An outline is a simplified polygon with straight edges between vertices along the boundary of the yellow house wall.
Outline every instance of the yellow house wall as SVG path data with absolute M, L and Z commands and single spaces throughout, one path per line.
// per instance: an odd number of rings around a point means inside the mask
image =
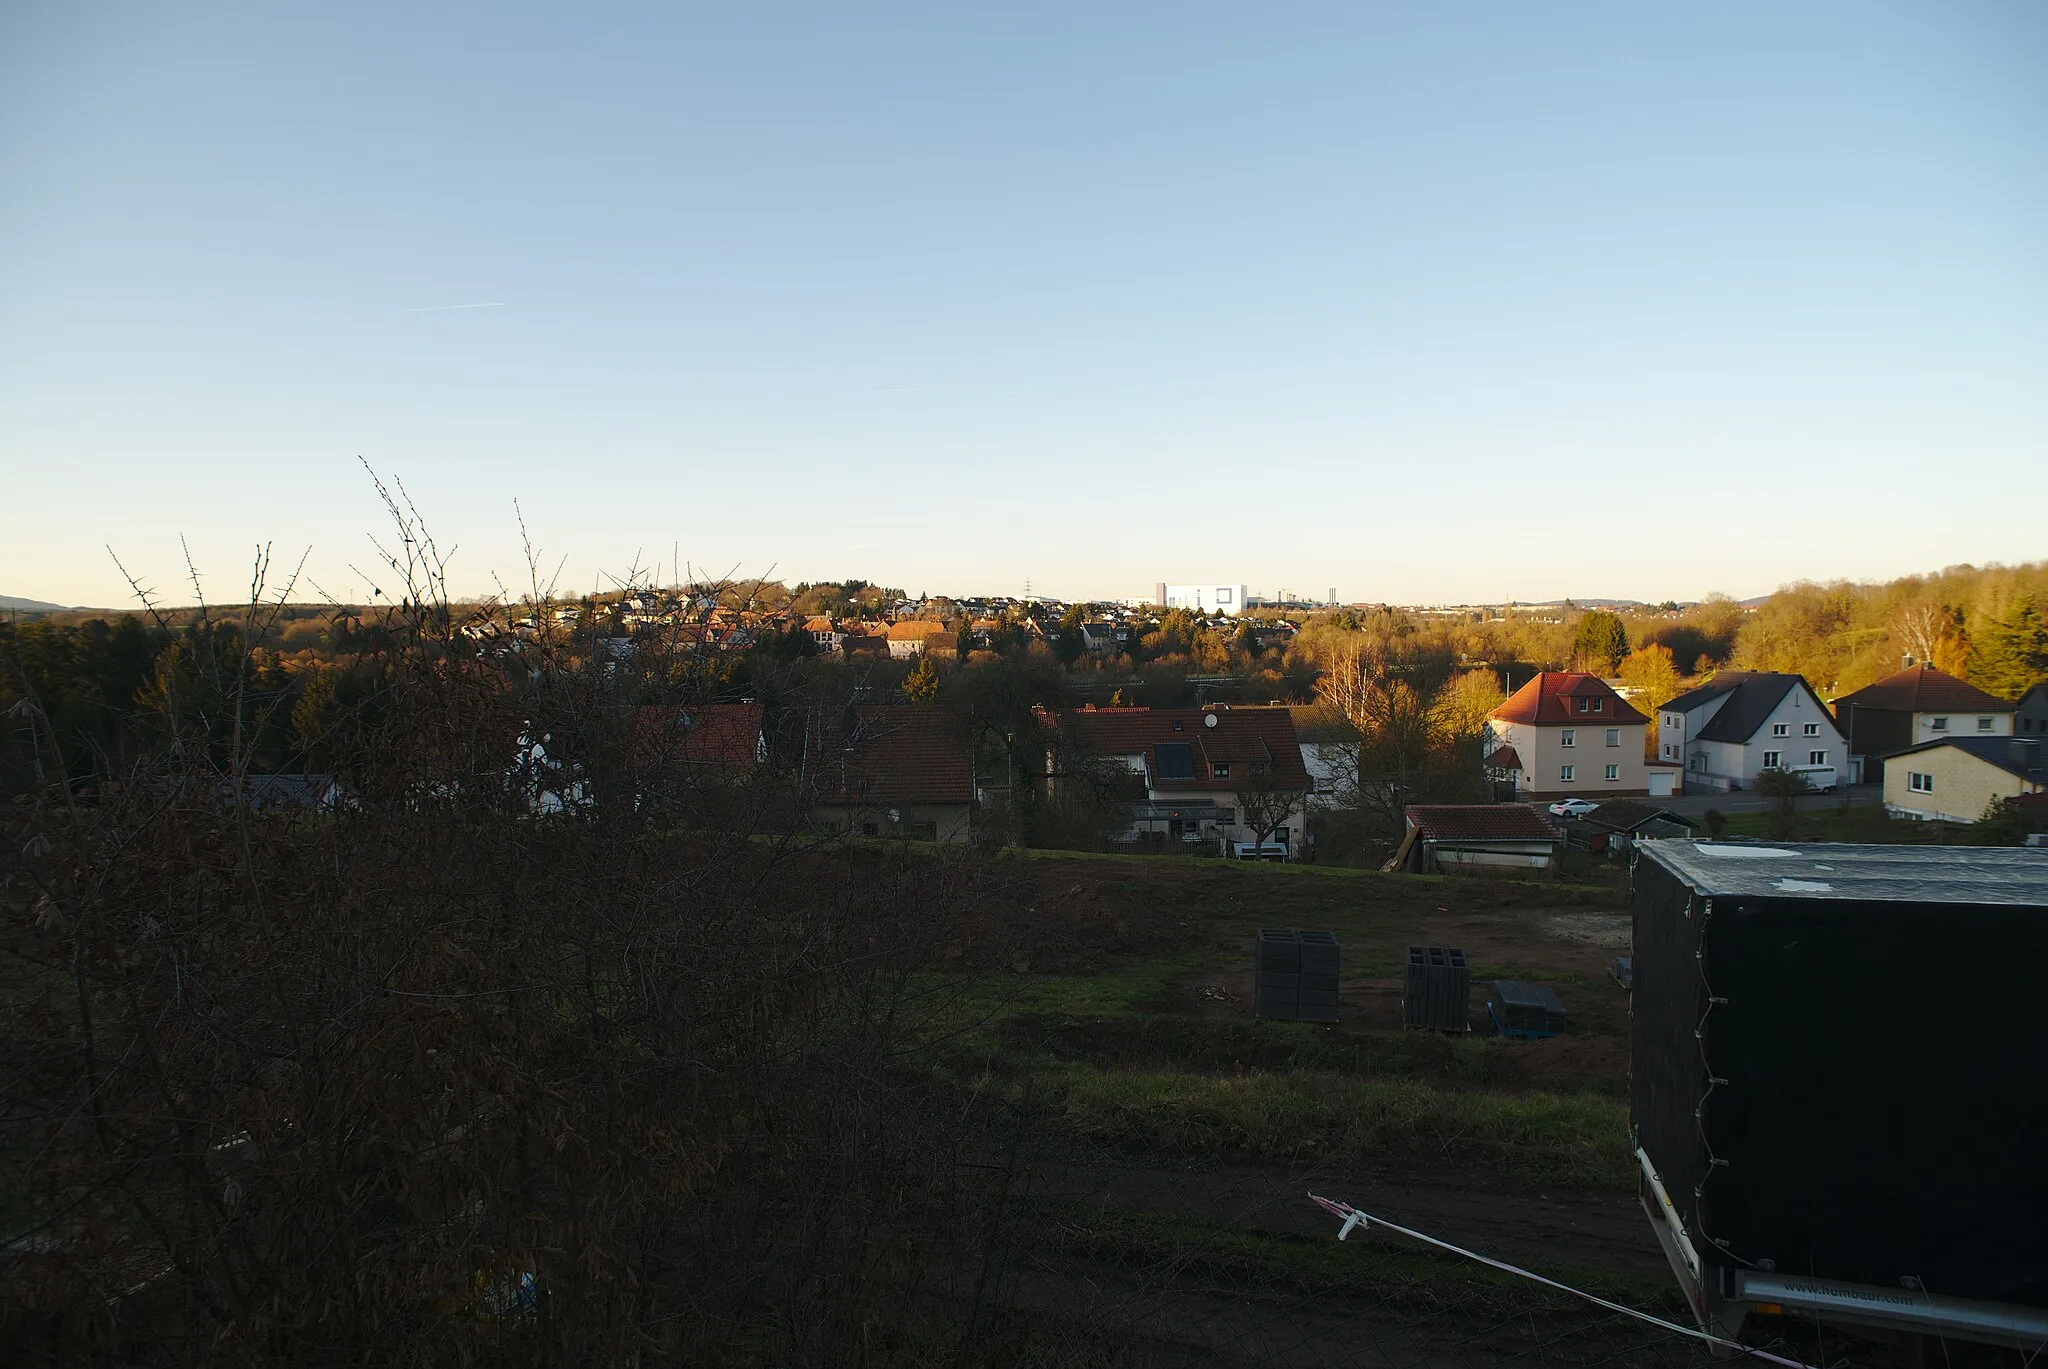
M 2016 776 L 1954 747 L 1943 747 L 1887 761 L 1884 767 L 1883 796 L 1887 809 L 1902 815 L 1969 823 L 1978 821 L 1992 801 L 2039 790 Z M 1934 788 L 1932 793 L 1913 792 L 1909 787 L 1909 773 L 1931 774 Z

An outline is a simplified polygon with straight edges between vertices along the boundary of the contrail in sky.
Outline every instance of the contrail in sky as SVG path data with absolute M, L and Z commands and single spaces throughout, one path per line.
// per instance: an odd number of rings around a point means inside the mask
M 497 301 L 492 302 L 468 303 L 412 308 L 403 311 L 414 313 L 483 309 L 499 307 L 506 307 L 508 302 Z

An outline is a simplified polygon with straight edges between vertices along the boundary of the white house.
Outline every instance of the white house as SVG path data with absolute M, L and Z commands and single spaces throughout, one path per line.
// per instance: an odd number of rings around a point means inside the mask
M 890 655 L 895 659 L 908 659 L 923 654 L 930 638 L 946 633 L 945 623 L 928 620 L 902 620 L 894 623 L 888 629 L 887 638 Z
M 1629 705 L 1595 675 L 1573 672 L 1542 672 L 1490 713 L 1483 743 L 1485 771 L 1503 795 L 1511 789 L 1522 801 L 1579 797 L 1602 803 L 1610 798 L 1647 796 L 1652 793 L 1643 745 L 1649 718 Z
M 1249 598 L 1248 586 L 1242 584 L 1230 585 L 1171 585 L 1162 583 L 1157 586 L 1157 606 L 1170 609 L 1185 609 L 1204 614 L 1219 612 L 1232 617 L 1246 611 Z
M 1799 773 L 1813 789 L 1833 789 L 1845 773 L 1848 746 L 1832 715 L 1803 677 L 1786 673 L 1723 671 L 1701 686 L 1667 702 L 1659 710 L 1659 760 L 1682 763 L 1687 788 L 1725 791 L 1750 787 L 1765 770 Z
M 804 626 L 820 652 L 835 652 L 839 650 L 846 634 L 831 616 L 822 614 L 808 617 Z
M 1358 784 L 1358 743 L 1349 741 L 1327 740 L 1308 740 L 1300 743 L 1303 765 L 1312 783 L 1307 803 L 1311 809 L 1328 810 L 1347 807 L 1354 801 Z

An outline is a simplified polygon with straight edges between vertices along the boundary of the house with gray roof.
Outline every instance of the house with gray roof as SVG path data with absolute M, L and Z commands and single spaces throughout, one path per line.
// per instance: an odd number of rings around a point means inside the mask
M 2048 808 L 2048 743 L 2038 738 L 1995 736 L 1949 736 L 1910 747 L 1885 758 L 1883 794 L 1886 810 L 1897 817 L 1965 823 L 1980 821 L 1997 801 L 2012 799 Z
M 2016 703 L 2012 731 L 2014 735 L 2037 739 L 2048 738 L 2048 682 L 2031 686 Z
M 1658 709 L 1658 758 L 1683 765 L 1687 791 L 1708 790 L 1724 792 L 1751 787 L 1766 770 L 1798 773 L 1816 790 L 1833 790 L 1847 763 L 1847 743 L 1833 716 L 1804 678 L 1790 673 L 1722 671 L 1702 685 L 1667 702 Z

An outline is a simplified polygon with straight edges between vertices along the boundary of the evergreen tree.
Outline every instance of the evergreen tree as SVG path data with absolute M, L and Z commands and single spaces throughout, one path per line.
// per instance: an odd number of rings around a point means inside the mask
M 935 703 L 940 690 L 940 679 L 938 671 L 930 656 L 921 653 L 916 663 L 905 677 L 901 687 L 902 693 L 909 702 L 916 704 Z
M 1069 607 L 1060 617 L 1052 642 L 1055 655 L 1062 665 L 1071 665 L 1084 654 L 1086 647 L 1082 629 L 1084 620 L 1083 606 L 1077 604 Z
M 1974 637 L 1969 672 L 1971 682 L 1990 693 L 2017 700 L 2031 686 L 2048 680 L 2048 625 L 2030 596 L 2021 596 L 2004 616 L 1988 619 Z
M 1596 610 L 1587 613 L 1579 620 L 1574 638 L 1574 653 L 1584 668 L 1603 674 L 1613 674 L 1630 651 L 1626 627 L 1618 616 L 1610 612 Z

